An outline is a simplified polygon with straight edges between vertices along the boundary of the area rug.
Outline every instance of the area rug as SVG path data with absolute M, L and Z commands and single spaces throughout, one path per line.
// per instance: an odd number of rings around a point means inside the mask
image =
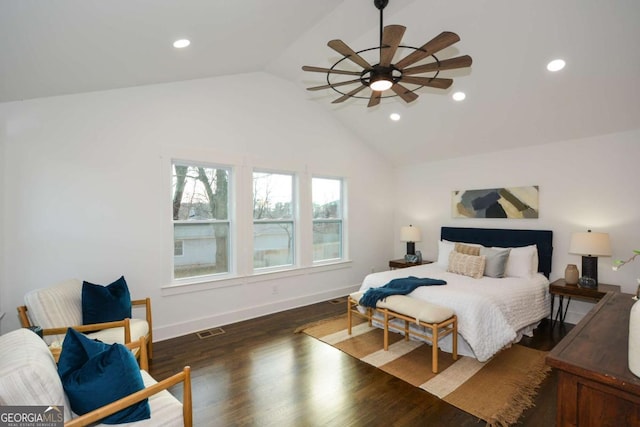
M 401 379 L 432 394 L 458 408 L 485 421 L 491 426 L 508 426 L 516 423 L 525 409 L 533 406 L 537 390 L 551 369 L 544 362 L 547 352 L 531 349 L 517 344 L 501 352 L 488 361 L 481 363 L 473 358 L 460 356 L 456 362 L 452 360 L 451 354 L 439 351 L 439 374 L 431 373 L 431 345 L 412 340 L 406 341 L 401 334 L 389 333 L 389 351 L 383 351 L 383 331 L 378 328 L 372 328 L 362 319 L 354 319 L 353 335 L 348 335 L 346 315 L 298 328 L 298 330 Z

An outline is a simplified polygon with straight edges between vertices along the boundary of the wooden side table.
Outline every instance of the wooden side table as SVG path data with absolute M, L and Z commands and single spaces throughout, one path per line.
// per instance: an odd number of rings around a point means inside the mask
M 568 308 L 572 298 L 587 300 L 596 302 L 603 298 L 607 293 L 612 292 L 620 293 L 622 288 L 618 285 L 612 285 L 599 283 L 597 289 L 583 288 L 576 285 L 567 285 L 564 279 L 558 279 L 549 285 L 549 291 L 551 295 L 551 319 L 554 323 L 559 320 L 561 324 L 564 322 Z M 555 296 L 559 296 L 559 303 L 556 314 L 554 315 Z M 569 297 L 563 311 L 564 297 Z
M 408 262 L 404 259 L 398 259 L 394 260 L 390 260 L 389 263 L 389 267 L 391 270 L 395 269 L 404 268 L 432 263 L 433 261 L 428 260 L 424 260 L 421 262 Z

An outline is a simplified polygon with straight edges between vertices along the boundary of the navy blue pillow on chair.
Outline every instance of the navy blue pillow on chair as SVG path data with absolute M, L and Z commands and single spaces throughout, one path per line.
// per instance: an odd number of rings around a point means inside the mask
M 90 324 L 122 320 L 126 318 L 131 318 L 131 299 L 127 284 L 123 276 L 114 282 L 106 286 L 98 285 L 84 281 L 82 288 L 82 308 L 83 324 Z
M 58 365 L 58 371 L 64 389 L 74 413 L 82 415 L 145 388 L 137 362 L 131 351 L 121 344 L 113 344 L 109 345 L 96 340 L 92 340 L 72 329 L 68 329 L 63 343 Z M 117 424 L 138 421 L 150 418 L 150 409 L 147 398 L 144 400 L 104 418 L 101 422 L 105 424 Z

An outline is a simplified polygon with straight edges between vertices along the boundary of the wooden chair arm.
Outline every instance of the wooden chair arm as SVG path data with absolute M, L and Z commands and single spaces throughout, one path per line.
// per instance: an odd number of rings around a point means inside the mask
M 185 427 L 192 427 L 192 403 L 191 390 L 190 367 L 186 366 L 183 371 L 155 384 L 137 392 L 124 397 L 116 401 L 69 421 L 65 423 L 65 427 L 78 427 L 87 426 L 149 397 L 159 392 L 182 382 L 184 383 L 183 404 L 183 418 Z
M 43 335 L 62 335 L 66 334 L 68 328 L 71 328 L 79 332 L 88 332 L 107 329 L 111 328 L 122 327 L 124 328 L 125 337 L 125 343 L 130 343 L 131 341 L 130 319 L 129 318 L 119 321 L 108 322 L 84 325 L 78 325 L 63 327 L 43 329 Z
M 148 326 L 148 338 L 149 354 L 149 358 L 152 358 L 153 354 L 152 353 L 153 333 L 152 314 L 151 303 L 151 299 L 147 297 L 148 298 L 142 299 L 131 300 L 132 307 L 141 306 L 145 306 L 146 314 L 146 319 Z
M 21 327 L 27 328 L 34 325 L 31 325 L 30 320 L 27 314 L 27 307 L 25 306 L 18 306 L 17 309 L 19 316 Z
M 139 340 L 135 341 L 125 344 L 126 347 L 132 351 L 138 360 L 138 363 L 141 369 L 147 371 L 149 370 L 148 358 L 146 338 L 143 335 Z

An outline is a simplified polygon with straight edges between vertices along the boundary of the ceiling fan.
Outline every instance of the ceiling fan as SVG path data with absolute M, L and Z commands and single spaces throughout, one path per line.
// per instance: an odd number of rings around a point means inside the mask
M 303 71 L 326 73 L 327 84 L 308 88 L 311 92 L 330 88 L 342 95 L 331 103 L 340 103 L 350 98 L 369 99 L 368 108 L 379 104 L 381 98 L 398 96 L 408 103 L 415 101 L 419 96 L 414 92 L 424 86 L 442 89 L 448 89 L 454 81 L 449 78 L 438 78 L 439 71 L 469 67 L 472 63 L 472 58 L 467 55 L 440 61 L 434 54 L 460 41 L 459 36 L 452 32 L 443 32 L 419 48 L 400 45 L 406 27 L 399 25 L 389 25 L 383 28 L 383 11 L 389 0 L 374 0 L 374 5 L 380 12 L 380 37 L 379 46 L 358 51 L 354 51 L 341 40 L 337 39 L 328 42 L 328 46 L 343 56 L 329 68 L 302 66 Z M 379 63 L 372 65 L 359 54 L 379 49 Z M 347 59 L 361 67 L 363 71 L 354 71 L 336 68 Z M 393 58 L 398 48 L 414 50 L 394 64 Z M 332 81 L 335 75 L 359 76 L 352 80 Z M 411 67 L 414 64 L 430 56 L 436 61 Z M 360 84 L 354 89 L 345 93 L 337 87 L 353 85 Z M 369 97 L 357 95 L 367 87 L 372 91 Z M 383 95 L 390 88 L 396 95 Z M 435 73 L 430 76 L 415 76 L 423 73 Z M 412 85 L 413 89 L 406 88 L 405 84 Z

